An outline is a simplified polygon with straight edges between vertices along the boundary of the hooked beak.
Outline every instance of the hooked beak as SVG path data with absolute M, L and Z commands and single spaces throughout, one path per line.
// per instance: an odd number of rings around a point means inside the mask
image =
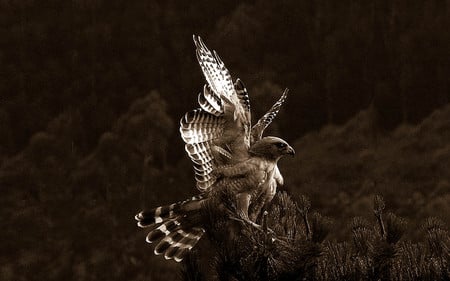
M 285 153 L 290 155 L 293 156 L 295 155 L 295 151 L 291 146 L 287 146 L 286 151 Z

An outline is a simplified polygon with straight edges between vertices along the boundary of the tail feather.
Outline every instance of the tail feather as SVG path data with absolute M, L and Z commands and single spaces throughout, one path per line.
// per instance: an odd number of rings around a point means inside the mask
M 144 228 L 142 227 L 147 227 L 151 226 L 156 223 L 162 223 L 164 218 L 169 218 L 173 217 L 174 213 L 179 206 L 177 203 L 165 206 L 161 206 L 156 208 L 149 211 L 143 211 L 139 213 L 135 216 L 135 218 L 138 222 L 138 226 Z
M 173 259 L 178 262 L 182 260 L 187 253 L 195 246 L 202 236 L 204 232 L 204 228 L 192 228 L 189 232 L 179 231 L 178 233 L 180 234 L 177 238 L 183 237 L 177 240 L 173 239 L 172 242 L 173 242 L 165 252 L 164 257 L 167 259 Z
M 164 253 L 174 242 L 177 239 L 174 237 L 179 236 L 178 232 L 171 232 L 170 234 L 165 237 L 159 242 L 157 246 L 155 246 L 154 252 L 156 255 L 160 255 Z
M 169 235 L 172 232 L 179 229 L 180 227 L 180 222 L 175 218 L 173 219 L 169 219 L 160 224 L 158 227 L 151 231 L 149 233 L 146 238 L 146 242 L 152 243 L 164 237 Z
M 138 226 L 144 228 L 149 228 L 150 231 L 146 237 L 147 243 L 155 243 L 154 253 L 157 255 L 163 255 L 167 259 L 173 259 L 178 262 L 182 260 L 185 255 L 196 245 L 204 233 L 204 229 L 200 227 L 189 218 L 194 215 L 196 210 L 200 210 L 200 202 L 203 198 L 203 195 L 198 195 L 184 201 L 165 206 L 161 206 L 148 211 L 142 211 L 135 216 Z

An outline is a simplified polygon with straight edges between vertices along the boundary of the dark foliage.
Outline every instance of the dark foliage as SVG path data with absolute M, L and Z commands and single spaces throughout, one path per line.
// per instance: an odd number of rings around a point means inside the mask
M 211 218 L 208 239 L 212 250 L 206 256 L 201 252 L 194 252 L 183 263 L 183 280 L 448 280 L 450 276 L 449 253 L 450 237 L 442 221 L 432 218 L 427 219 L 423 228 L 425 241 L 414 243 L 407 241 L 399 242 L 406 229 L 406 221 L 389 212 L 383 219 L 385 205 L 382 196 L 375 196 L 373 210 L 376 217 L 372 224 L 362 218 L 354 218 L 351 224 L 352 232 L 352 242 L 324 241 L 324 237 L 331 231 L 329 220 L 316 213 L 308 220 L 309 200 L 305 196 L 301 196 L 297 206 L 285 192 L 277 193 L 268 210 L 270 217 L 266 214 L 261 217 L 261 229 L 243 223 L 226 220 L 223 212 L 210 208 L 206 212 Z M 207 261 L 214 261 L 213 266 Z M 202 267 L 200 262 L 207 262 Z

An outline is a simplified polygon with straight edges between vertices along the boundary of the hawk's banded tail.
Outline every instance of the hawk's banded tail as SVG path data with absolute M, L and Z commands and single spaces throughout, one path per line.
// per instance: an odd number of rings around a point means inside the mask
M 144 228 L 151 228 L 146 238 L 147 243 L 157 243 L 154 249 L 155 255 L 163 255 L 167 259 L 173 259 L 179 263 L 184 257 L 197 243 L 205 232 L 203 228 L 198 226 L 201 206 L 203 200 L 202 196 L 195 196 L 187 200 L 169 205 L 156 208 L 149 211 L 142 211 L 135 216 L 138 226 Z

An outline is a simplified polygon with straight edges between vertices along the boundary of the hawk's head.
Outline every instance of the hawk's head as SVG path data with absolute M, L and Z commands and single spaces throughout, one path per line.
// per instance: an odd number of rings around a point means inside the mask
M 272 160 L 277 160 L 284 155 L 294 155 L 295 153 L 294 149 L 285 141 L 279 138 L 275 137 L 268 136 L 263 138 L 255 143 L 250 147 L 249 151 L 250 155 L 262 157 Z

